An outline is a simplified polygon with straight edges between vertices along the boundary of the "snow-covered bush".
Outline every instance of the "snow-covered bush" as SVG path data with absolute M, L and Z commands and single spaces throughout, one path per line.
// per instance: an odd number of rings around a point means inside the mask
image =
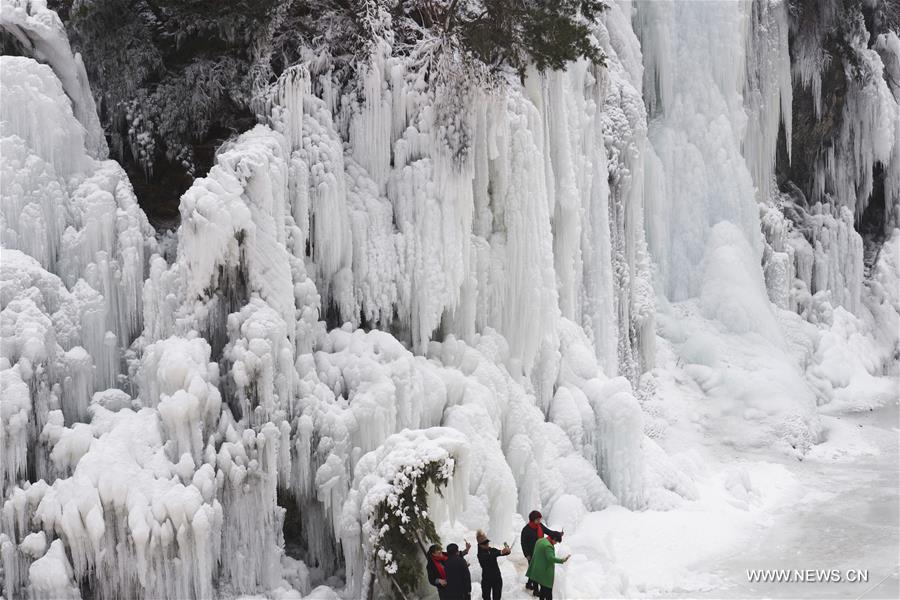
M 407 37 L 412 38 L 420 36 L 423 29 L 436 31 L 439 35 L 458 38 L 464 51 L 491 68 L 509 67 L 522 76 L 530 66 L 536 66 L 539 70 L 564 68 L 567 63 L 583 58 L 599 63 L 604 59 L 602 53 L 591 38 L 591 24 L 606 6 L 599 0 L 564 0 L 552 3 L 538 2 L 520 2 L 505 0 L 478 0 L 473 2 L 406 0 L 397 3 L 394 11 L 399 41 L 408 43 Z
M 354 487 L 343 508 L 345 518 L 343 542 L 351 558 L 348 564 L 348 585 L 362 597 L 369 597 L 371 586 L 378 580 L 382 590 L 399 598 L 415 593 L 421 583 L 422 563 L 420 556 L 432 543 L 439 543 L 434 520 L 446 518 L 447 514 L 437 509 L 433 495 L 447 493 L 444 503 L 450 508 L 450 516 L 462 510 L 468 481 L 466 438 L 452 429 L 433 428 L 425 430 L 405 430 L 386 439 L 379 449 L 363 456 L 357 464 L 354 476 Z

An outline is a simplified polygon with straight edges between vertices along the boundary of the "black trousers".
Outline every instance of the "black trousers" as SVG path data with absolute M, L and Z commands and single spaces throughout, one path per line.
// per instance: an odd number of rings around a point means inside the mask
M 540 591 L 538 596 L 539 600 L 553 600 L 552 587 L 540 586 Z
M 482 598 L 484 600 L 500 600 L 502 591 L 502 579 L 495 580 L 484 580 L 481 582 Z

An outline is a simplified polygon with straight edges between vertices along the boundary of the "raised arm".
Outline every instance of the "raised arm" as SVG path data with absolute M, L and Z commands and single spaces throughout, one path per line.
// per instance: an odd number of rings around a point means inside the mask
M 558 558 L 555 553 L 555 549 L 553 545 L 549 545 L 545 547 L 545 556 L 548 562 L 559 564 L 565 562 L 568 558 Z

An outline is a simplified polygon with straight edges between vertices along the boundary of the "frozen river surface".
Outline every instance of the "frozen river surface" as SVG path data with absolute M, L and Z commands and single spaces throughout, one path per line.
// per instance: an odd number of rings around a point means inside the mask
M 828 439 L 814 449 L 803 462 L 783 462 L 795 479 L 794 493 L 760 520 L 758 529 L 743 543 L 717 559 L 708 559 L 687 566 L 694 575 L 687 580 L 707 581 L 706 589 L 670 589 L 662 595 L 671 596 L 797 598 L 900 598 L 900 503 L 898 497 L 900 462 L 898 408 L 894 404 L 877 410 L 824 417 L 828 430 Z M 747 571 L 752 569 L 791 570 L 837 570 L 837 575 L 829 573 L 827 581 L 751 582 Z M 867 572 L 867 581 L 849 580 L 859 578 L 857 571 Z

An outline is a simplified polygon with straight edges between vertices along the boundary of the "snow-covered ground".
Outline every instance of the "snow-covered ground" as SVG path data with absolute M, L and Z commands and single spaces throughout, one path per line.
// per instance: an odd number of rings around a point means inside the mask
M 610 508 L 581 525 L 588 526 L 611 547 L 618 565 L 640 596 L 663 597 L 897 598 L 898 592 L 898 549 L 900 545 L 900 524 L 898 520 L 898 436 L 899 432 L 897 404 L 875 410 L 824 418 L 826 441 L 814 448 L 803 461 L 770 452 L 722 453 L 723 463 L 714 467 L 700 488 L 701 498 L 687 508 L 665 512 L 647 511 L 639 514 Z M 750 569 L 840 570 L 845 580 L 838 582 L 761 583 L 748 580 Z M 868 570 L 868 581 L 846 581 L 847 572 L 856 569 Z M 579 597 L 576 585 L 568 584 L 566 597 Z M 577 579 L 577 572 L 571 569 L 565 580 Z M 576 536 L 572 536 L 570 547 L 577 552 Z
M 803 459 L 770 450 L 736 450 L 718 445 L 703 450 L 703 472 L 697 475 L 697 499 L 672 510 L 629 511 L 617 505 L 595 513 L 570 513 L 561 505 L 549 515 L 546 522 L 567 531 L 557 555 L 573 554 L 572 560 L 557 569 L 556 595 L 573 600 L 602 597 L 713 598 L 897 598 L 900 581 L 900 505 L 897 500 L 900 481 L 900 406 L 897 400 L 871 410 L 823 415 L 823 438 Z M 797 570 L 840 571 L 841 581 L 769 582 L 750 581 L 748 570 Z M 523 586 L 526 563 L 516 548 L 503 565 L 505 598 L 528 598 Z M 866 571 L 867 580 L 847 580 L 858 570 Z
M 897 598 L 900 539 L 900 387 L 897 377 L 883 377 L 879 382 L 896 390 L 891 398 L 870 408 L 821 410 L 822 439 L 803 456 L 775 448 L 740 448 L 721 442 L 720 431 L 707 431 L 704 417 L 673 426 L 681 431 L 669 431 L 670 451 L 694 478 L 696 497 L 668 510 L 631 511 L 616 505 L 595 513 L 567 512 L 565 505 L 557 507 L 546 521 L 568 531 L 557 553 L 574 555 L 571 561 L 557 570 L 562 598 L 595 598 L 601 589 L 604 596 L 737 598 L 756 597 L 805 598 Z M 748 570 L 797 570 L 840 571 L 841 580 L 784 583 L 751 581 Z M 515 551 L 510 560 L 517 568 L 512 584 L 507 582 L 504 593 L 514 598 L 524 597 L 521 583 L 526 563 Z M 710 397 L 685 394 L 676 411 L 682 414 L 707 411 Z M 848 580 L 857 569 L 866 571 L 867 580 Z
M 900 426 L 899 406 L 895 403 L 870 411 L 845 413 L 823 418 L 826 441 L 815 447 L 803 461 L 787 461 L 784 465 L 791 476 L 796 492 L 767 512 L 764 525 L 743 540 L 739 549 L 720 555 L 714 560 L 692 564 L 691 569 L 712 575 L 716 582 L 712 589 L 691 591 L 690 595 L 705 597 L 848 598 L 897 598 L 900 594 L 900 503 L 898 499 L 900 460 L 898 445 Z M 747 569 L 838 569 L 842 574 L 842 582 L 753 583 L 748 580 Z M 848 581 L 848 573 L 857 570 L 867 570 L 867 581 Z

